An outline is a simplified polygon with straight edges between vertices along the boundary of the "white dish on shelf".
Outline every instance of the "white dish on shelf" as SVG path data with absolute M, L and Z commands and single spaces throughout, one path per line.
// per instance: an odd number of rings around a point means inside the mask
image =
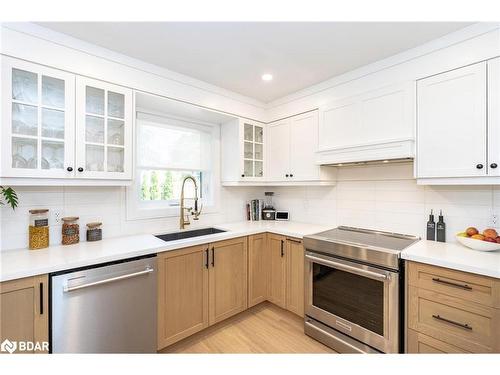
M 457 241 L 463 245 L 471 249 L 479 251 L 495 251 L 500 250 L 500 244 L 498 243 L 491 242 L 465 237 L 460 236 L 456 236 Z

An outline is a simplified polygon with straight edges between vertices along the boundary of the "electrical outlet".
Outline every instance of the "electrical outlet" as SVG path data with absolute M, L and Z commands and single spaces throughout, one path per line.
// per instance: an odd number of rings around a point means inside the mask
M 491 216 L 490 221 L 491 226 L 493 227 L 497 227 L 499 218 L 498 219 L 498 215 L 497 213 L 493 213 Z
M 61 224 L 61 219 L 62 215 L 61 211 L 57 210 L 53 210 L 52 213 L 53 217 L 53 221 L 55 225 L 57 225 Z

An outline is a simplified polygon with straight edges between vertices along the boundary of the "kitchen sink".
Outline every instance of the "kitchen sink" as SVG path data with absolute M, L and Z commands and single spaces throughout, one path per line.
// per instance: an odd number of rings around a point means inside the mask
M 170 233 L 158 235 L 154 236 L 164 241 L 172 241 L 189 238 L 208 235 L 226 232 L 226 231 L 220 229 L 214 228 L 205 228 L 201 229 L 197 229 L 195 230 L 183 231 Z

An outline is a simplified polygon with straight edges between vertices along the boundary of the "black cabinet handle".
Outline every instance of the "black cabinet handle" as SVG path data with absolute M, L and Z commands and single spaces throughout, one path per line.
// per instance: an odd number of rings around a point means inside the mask
M 241 174 L 241 177 L 245 177 L 245 175 L 243 174 Z
M 482 169 L 483 168 L 483 164 L 477 164 L 476 167 L 478 169 Z
M 445 318 L 444 318 L 439 315 L 432 315 L 433 318 L 456 326 L 462 328 L 469 330 L 473 330 L 471 326 L 467 324 L 461 323 Z
M 44 307 L 43 309 L 44 304 L 43 287 L 44 284 L 41 281 L 39 285 L 40 301 L 40 315 L 43 315 L 44 313 Z
M 211 261 L 212 267 L 215 267 L 215 255 L 214 248 L 213 246 L 211 250 L 212 252 L 212 263 Z
M 71 167 L 67 167 L 67 171 L 70 172 L 74 171 L 73 170 L 73 168 Z
M 490 163 L 490 167 L 493 169 L 497 168 L 498 165 L 496 163 L 492 163 L 491 165 Z
M 83 172 L 84 169 L 81 167 L 79 167 L 78 170 L 78 172 Z
M 293 174 L 290 174 L 290 177 L 293 177 Z
M 473 290 L 471 289 L 473 288 L 466 284 L 460 284 L 452 282 L 438 278 L 432 278 L 432 281 L 454 287 L 459 288 L 466 290 Z
M 289 176 L 289 174 L 287 174 L 284 176 L 288 178 Z
M 281 240 L 281 257 L 284 257 L 284 240 Z
M 209 251 L 208 247 L 205 251 L 206 259 L 205 266 L 207 270 L 209 267 Z

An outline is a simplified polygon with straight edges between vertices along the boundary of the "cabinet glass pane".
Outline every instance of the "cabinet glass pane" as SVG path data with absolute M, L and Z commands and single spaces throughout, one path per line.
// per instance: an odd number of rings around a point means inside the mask
M 258 177 L 262 177 L 263 175 L 263 162 L 259 161 L 255 161 L 255 176 Z
M 255 144 L 255 156 L 254 158 L 258 160 L 263 160 L 263 145 L 261 144 Z
M 104 119 L 99 117 L 90 116 L 86 115 L 86 142 L 99 143 L 104 144 Z
M 104 115 L 104 98 L 105 94 L 104 90 L 88 86 L 86 86 L 86 112 L 99 115 Z
M 93 171 L 104 171 L 104 147 L 102 146 L 90 145 L 86 145 L 86 170 Z
M 65 90 L 65 84 L 64 80 L 46 76 L 42 76 L 42 104 L 45 105 L 60 108 L 64 108 L 65 98 L 64 92 Z
M 255 126 L 255 142 L 263 143 L 263 128 L 258 126 Z
M 124 123 L 123 121 L 108 119 L 108 141 L 107 139 L 108 144 L 120 145 L 124 145 Z
M 38 133 L 38 128 L 37 124 L 38 120 L 37 107 L 26 105 L 12 103 L 12 132 L 16 134 L 29 135 L 36 136 Z
M 244 160 L 244 173 L 245 177 L 253 177 L 253 161 L 251 160 Z
M 35 139 L 12 137 L 12 168 L 20 168 L 37 169 L 37 140 Z
M 64 139 L 64 130 L 65 125 L 64 120 L 65 120 L 63 111 L 54 110 L 50 109 L 42 108 L 42 136 L 52 138 Z
M 42 140 L 42 156 L 41 165 L 42 169 L 63 169 L 64 163 L 64 142 L 50 141 Z
M 30 103 L 38 103 L 38 78 L 36 73 L 26 71 L 13 68 L 12 71 L 12 99 Z
M 244 158 L 251 159 L 253 159 L 253 143 L 245 142 L 244 143 Z
M 244 140 L 247 141 L 253 141 L 253 125 L 248 124 L 244 124 Z
M 124 148 L 108 147 L 107 170 L 109 172 L 123 172 L 124 170 Z
M 110 91 L 109 93 L 108 91 L 108 116 L 116 117 L 120 118 L 124 118 L 124 95 L 119 93 L 115 93 Z

